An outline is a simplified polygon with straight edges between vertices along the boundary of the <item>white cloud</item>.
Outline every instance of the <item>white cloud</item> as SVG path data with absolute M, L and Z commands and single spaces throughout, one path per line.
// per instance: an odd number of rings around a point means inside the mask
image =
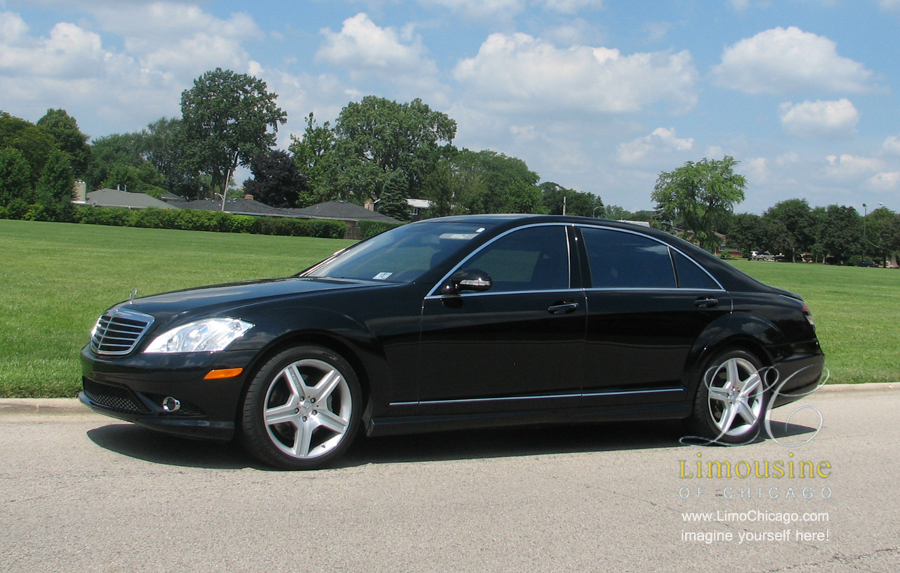
M 679 109 L 687 109 L 696 103 L 696 95 L 693 90 L 696 73 L 689 53 L 685 51 L 673 54 L 668 52 L 642 53 L 624 56 L 617 50 L 600 47 L 576 46 L 566 49 L 559 49 L 549 42 L 521 33 L 510 35 L 496 33 L 488 37 L 475 57 L 462 60 L 454 71 L 455 78 L 468 88 L 470 95 L 494 110 L 540 112 L 570 110 L 598 113 L 636 112 L 658 102 L 666 102 Z
M 879 190 L 890 191 L 900 188 L 900 172 L 883 172 L 875 175 L 867 180 L 867 183 L 872 187 Z
M 885 139 L 882 145 L 884 151 L 890 154 L 896 155 L 900 155 L 900 139 L 896 136 L 890 136 Z
M 644 160 L 649 155 L 660 153 L 680 152 L 692 150 L 694 142 L 693 138 L 686 139 L 678 138 L 673 128 L 657 128 L 650 134 L 619 145 L 616 156 L 617 162 L 631 164 Z
M 836 92 L 862 92 L 872 89 L 873 73 L 862 64 L 838 55 L 835 42 L 827 38 L 803 31 L 795 27 L 783 28 L 777 27 L 740 41 L 724 50 L 721 64 L 714 66 L 712 72 L 717 85 L 753 94 L 762 93 L 774 93 L 779 94 L 810 90 Z
M 876 158 L 860 157 L 847 154 L 843 154 L 839 156 L 833 155 L 826 157 L 827 165 L 826 172 L 830 177 L 847 178 L 852 178 L 878 171 L 883 168 L 883 162 Z
M 316 54 L 316 60 L 347 69 L 359 77 L 371 74 L 394 78 L 404 77 L 408 81 L 422 81 L 436 76 L 438 71 L 434 62 L 425 57 L 426 50 L 418 38 L 412 38 L 410 30 L 405 33 L 407 43 L 403 43 L 394 28 L 380 28 L 363 12 L 353 17 L 346 19 L 340 32 L 334 32 L 329 29 L 320 31 L 325 38 L 324 44 Z
M 900 0 L 879 0 L 879 5 L 884 9 L 890 11 L 895 11 L 900 10 Z
M 781 104 L 779 108 L 779 115 L 782 126 L 788 134 L 802 137 L 823 138 L 844 138 L 852 136 L 859 121 L 859 114 L 852 102 L 846 99 L 835 101 L 807 101 L 796 104 L 789 102 Z
M 259 36 L 259 29 L 247 15 L 234 15 L 228 20 L 222 20 L 203 12 L 196 7 L 173 3 L 130 2 L 125 10 L 114 10 L 122 5 L 100 2 L 84 5 L 94 19 L 80 19 L 81 25 L 65 22 L 56 23 L 45 36 L 33 35 L 19 13 L 0 13 L 0 88 L 7 111 L 13 106 L 18 116 L 37 119 L 49 108 L 63 108 L 78 119 L 83 131 L 96 136 L 139 129 L 160 116 L 178 116 L 181 92 L 200 74 L 216 67 L 228 67 L 242 73 L 259 68 L 242 47 L 243 40 Z M 122 48 L 108 47 L 103 37 L 111 33 L 121 38 Z
M 58 23 L 51 29 L 49 37 L 35 38 L 28 35 L 29 29 L 19 15 L 10 12 L 0 13 L 0 71 L 5 76 L 49 76 L 59 79 L 83 79 L 102 75 L 108 53 L 103 50 L 100 36 L 70 23 Z

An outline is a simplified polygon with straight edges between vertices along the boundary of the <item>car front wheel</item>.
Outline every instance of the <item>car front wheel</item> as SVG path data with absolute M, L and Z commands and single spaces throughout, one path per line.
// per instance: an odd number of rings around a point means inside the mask
M 700 437 L 720 443 L 732 444 L 750 442 L 757 437 L 765 412 L 767 390 L 764 371 L 758 358 L 743 350 L 735 349 L 720 353 L 708 362 L 697 387 L 692 414 L 688 421 L 690 430 Z
M 301 346 L 286 350 L 274 356 L 261 367 L 249 385 L 243 407 L 241 439 L 246 449 L 261 461 L 283 469 L 316 469 L 330 464 L 347 449 L 356 433 L 361 409 L 361 394 L 358 381 L 352 367 L 340 356 L 325 348 L 316 346 Z

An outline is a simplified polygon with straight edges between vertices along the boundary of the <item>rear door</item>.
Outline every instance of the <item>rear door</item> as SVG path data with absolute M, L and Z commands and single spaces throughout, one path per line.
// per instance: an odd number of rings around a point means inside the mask
M 607 406 L 631 404 L 669 403 L 685 399 L 690 352 L 698 338 L 719 318 L 729 313 L 731 305 L 729 296 L 710 275 L 682 253 L 651 237 L 635 232 L 613 228 L 583 227 L 581 231 L 589 269 L 590 283 L 586 290 L 587 306 L 587 324 L 585 357 L 584 404 L 588 406 Z

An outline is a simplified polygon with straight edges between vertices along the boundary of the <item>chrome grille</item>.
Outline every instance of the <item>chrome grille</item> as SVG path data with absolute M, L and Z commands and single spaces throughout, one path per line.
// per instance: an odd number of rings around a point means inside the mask
M 126 309 L 119 308 L 112 311 L 100 317 L 92 333 L 90 346 L 97 355 L 125 355 L 131 352 L 154 321 L 152 316 Z

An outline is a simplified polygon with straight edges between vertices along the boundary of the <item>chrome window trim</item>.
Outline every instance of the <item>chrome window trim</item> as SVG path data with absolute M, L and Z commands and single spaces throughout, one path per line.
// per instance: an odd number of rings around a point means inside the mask
M 716 278 L 690 256 L 680 249 L 670 244 L 641 232 L 629 229 L 625 229 L 599 224 L 596 225 L 583 223 L 580 223 L 574 226 L 582 229 L 587 228 L 606 230 L 620 232 L 638 236 L 654 241 L 666 247 L 671 251 L 675 251 L 683 256 L 704 273 L 720 288 L 718 289 L 693 289 L 685 287 L 663 288 L 635 287 L 630 287 L 619 289 L 613 289 L 601 287 L 592 287 L 586 290 L 650 290 L 699 291 L 722 292 L 727 291 Z M 673 271 L 673 275 L 677 278 L 675 261 L 670 255 Z M 587 245 L 585 245 L 585 251 L 587 251 Z M 589 256 L 587 261 L 590 262 Z
M 664 389 L 643 390 L 625 391 L 597 392 L 585 394 L 581 393 L 546 395 L 515 396 L 499 397 L 437 400 L 402 402 L 393 402 L 388 405 L 393 406 L 435 405 L 446 404 L 477 403 L 501 402 L 519 400 L 555 399 L 612 396 L 661 393 L 684 392 L 685 388 L 668 388 Z
M 572 252 L 567 229 L 576 226 L 572 223 L 564 222 L 548 222 L 524 225 L 510 229 L 495 237 L 472 252 L 464 259 L 441 278 L 429 292 L 426 296 L 425 300 L 441 299 L 449 295 L 437 295 L 436 293 L 452 274 L 461 268 L 470 260 L 490 245 L 512 233 L 526 229 L 542 227 L 561 227 L 565 234 L 569 288 L 563 289 L 485 292 L 479 293 L 462 293 L 454 296 L 496 295 L 503 294 L 521 294 L 547 292 L 560 292 L 575 291 L 582 292 L 581 288 L 573 289 L 571 285 L 572 265 L 571 267 Z

